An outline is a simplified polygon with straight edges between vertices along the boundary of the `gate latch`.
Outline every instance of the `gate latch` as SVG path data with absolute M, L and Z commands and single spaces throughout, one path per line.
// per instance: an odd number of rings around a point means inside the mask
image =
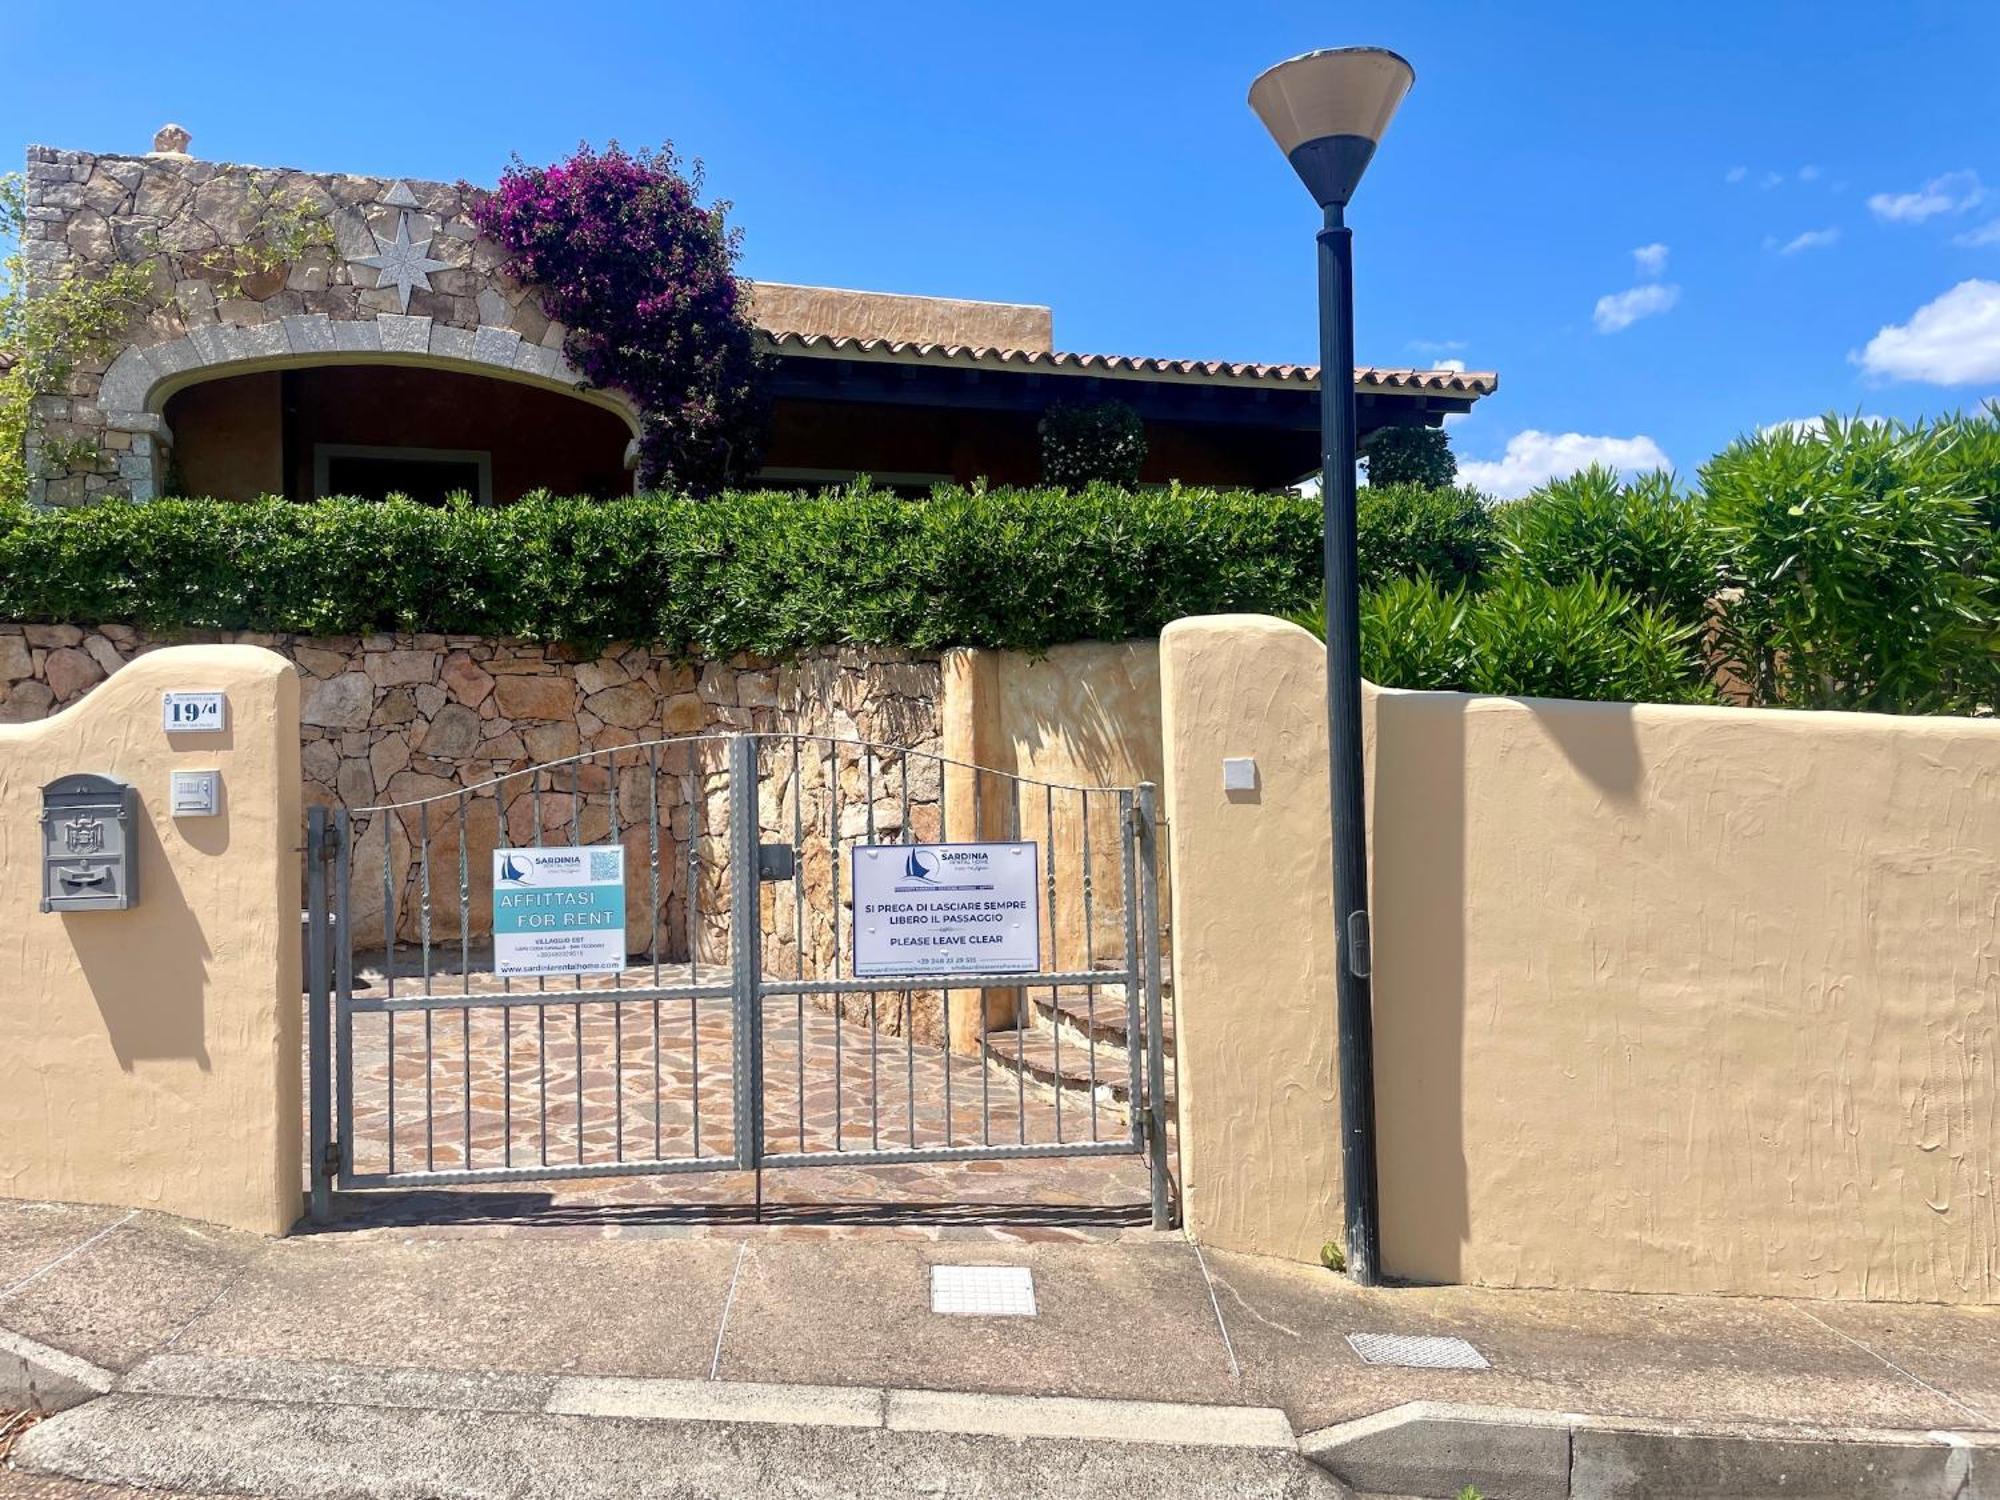
M 796 851 L 792 845 L 780 843 L 758 845 L 757 878 L 762 882 L 776 882 L 794 879 L 796 865 Z

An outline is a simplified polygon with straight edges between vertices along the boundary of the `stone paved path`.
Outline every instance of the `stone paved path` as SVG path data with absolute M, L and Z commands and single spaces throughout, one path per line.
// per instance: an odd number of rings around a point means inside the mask
M 897 993 L 867 998 L 847 995 L 845 1016 L 789 996 L 765 1001 L 765 1156 L 808 1151 L 821 1161 L 752 1175 L 727 1168 L 735 1153 L 734 1023 L 729 999 L 615 1000 L 607 975 L 537 990 L 533 981 L 513 981 L 513 1003 L 355 1016 L 353 1039 L 355 1169 L 359 1174 L 569 1170 L 557 1180 L 441 1180 L 341 1198 L 341 1217 L 375 1223 L 579 1220 L 722 1223 L 753 1215 L 806 1229 L 873 1223 L 992 1226 L 1095 1233 L 1148 1223 L 1148 1173 L 1141 1155 L 908 1163 L 857 1163 L 852 1152 L 989 1145 L 1084 1145 L 1129 1140 L 1129 1116 L 1105 1088 L 1095 1097 L 1041 1087 L 1030 1070 L 1009 1071 L 908 1038 Z M 378 965 L 360 966 L 357 999 L 387 995 Z M 505 996 L 510 988 L 489 974 L 469 976 L 473 995 Z M 466 978 L 434 976 L 428 993 L 453 996 L 469 985 Z M 619 975 L 619 989 L 654 984 L 649 966 Z M 1107 1074 L 1123 1050 L 1097 1042 Z M 422 982 L 399 977 L 396 994 L 425 993 Z M 704 969 L 699 983 L 727 982 L 724 971 Z M 1012 1033 L 998 1034 L 994 1050 L 1006 1054 Z M 687 982 L 685 967 L 664 982 Z

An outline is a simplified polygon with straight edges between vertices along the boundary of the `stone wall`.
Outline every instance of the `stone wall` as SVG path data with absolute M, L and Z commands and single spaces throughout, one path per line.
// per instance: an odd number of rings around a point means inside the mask
M 109 360 L 79 363 L 65 391 L 40 398 L 28 446 L 31 501 L 58 505 L 118 494 L 144 500 L 164 492 L 174 438 L 160 414 L 166 394 L 195 378 L 332 359 L 420 363 L 537 383 L 623 410 L 622 397 L 586 389 L 560 353 L 566 330 L 546 317 L 538 295 L 499 274 L 499 248 L 479 236 L 468 215 L 471 189 L 460 185 L 305 172 L 198 160 L 177 149 L 125 157 L 35 146 L 27 154 L 23 248 L 31 290 L 44 289 L 60 277 L 121 262 L 142 267 L 150 280 L 150 295 Z M 416 270 L 402 281 L 375 264 L 387 252 Z M 262 243 L 286 252 L 284 259 L 242 248 Z
M 232 632 L 157 637 L 125 626 L 0 625 L 0 723 L 37 720 L 82 698 L 127 661 L 163 646 L 196 641 L 263 645 L 291 660 L 302 674 L 301 731 L 305 803 L 351 810 L 412 803 L 356 820 L 351 918 L 357 947 L 380 947 L 388 899 L 394 899 L 398 943 L 421 944 L 427 915 L 431 942 L 457 949 L 462 824 L 470 940 L 484 936 L 490 911 L 490 856 L 503 834 L 509 844 L 570 841 L 576 823 L 585 842 L 624 840 L 634 894 L 649 887 L 642 871 L 658 868 L 661 958 L 719 961 L 727 955 L 728 897 L 722 838 L 728 820 L 724 742 L 713 740 L 614 755 L 619 746 L 732 731 L 818 735 L 936 754 L 940 748 L 939 661 L 893 649 L 824 650 L 784 664 L 750 658 L 684 664 L 642 647 L 613 648 L 593 657 L 528 643 L 426 633 L 323 638 Z M 916 838 L 941 837 L 940 780 L 936 761 L 808 741 L 800 748 L 796 824 L 806 832 L 806 882 L 817 929 L 808 931 L 808 972 L 831 958 L 833 935 L 827 827 L 837 824 L 842 839 L 898 836 L 907 815 Z M 770 839 L 787 839 L 795 823 L 790 740 L 766 741 L 760 771 L 760 822 Z M 767 943 L 773 973 L 797 965 L 792 904 L 771 896 Z M 642 947 L 651 934 L 644 901 L 635 901 L 627 931 Z M 692 926 L 686 897 L 698 893 Z

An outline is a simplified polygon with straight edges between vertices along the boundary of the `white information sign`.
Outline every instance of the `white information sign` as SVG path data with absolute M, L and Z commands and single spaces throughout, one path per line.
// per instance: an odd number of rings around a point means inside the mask
M 162 707 L 163 728 L 167 733 L 220 732 L 225 729 L 226 709 L 226 695 L 219 691 L 170 691 L 163 694 Z
M 624 848 L 615 845 L 500 849 L 493 852 L 493 925 L 496 974 L 503 976 L 614 973 L 624 968 L 626 958 Z
M 860 845 L 851 851 L 855 976 L 1034 972 L 1040 964 L 1038 849 L 1032 842 Z

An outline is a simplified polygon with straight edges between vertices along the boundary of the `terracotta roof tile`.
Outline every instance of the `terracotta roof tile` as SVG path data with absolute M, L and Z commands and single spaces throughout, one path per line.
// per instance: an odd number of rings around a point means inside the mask
M 765 334 L 772 348 L 780 352 L 945 366 L 1020 367 L 1233 384 L 1288 384 L 1316 388 L 1320 377 L 1318 366 L 1189 360 L 1120 355 L 1031 350 L 784 332 Z M 1498 373 L 1396 367 L 1356 366 L 1354 376 L 1357 387 L 1381 390 L 1402 390 L 1478 398 L 1497 390 Z

